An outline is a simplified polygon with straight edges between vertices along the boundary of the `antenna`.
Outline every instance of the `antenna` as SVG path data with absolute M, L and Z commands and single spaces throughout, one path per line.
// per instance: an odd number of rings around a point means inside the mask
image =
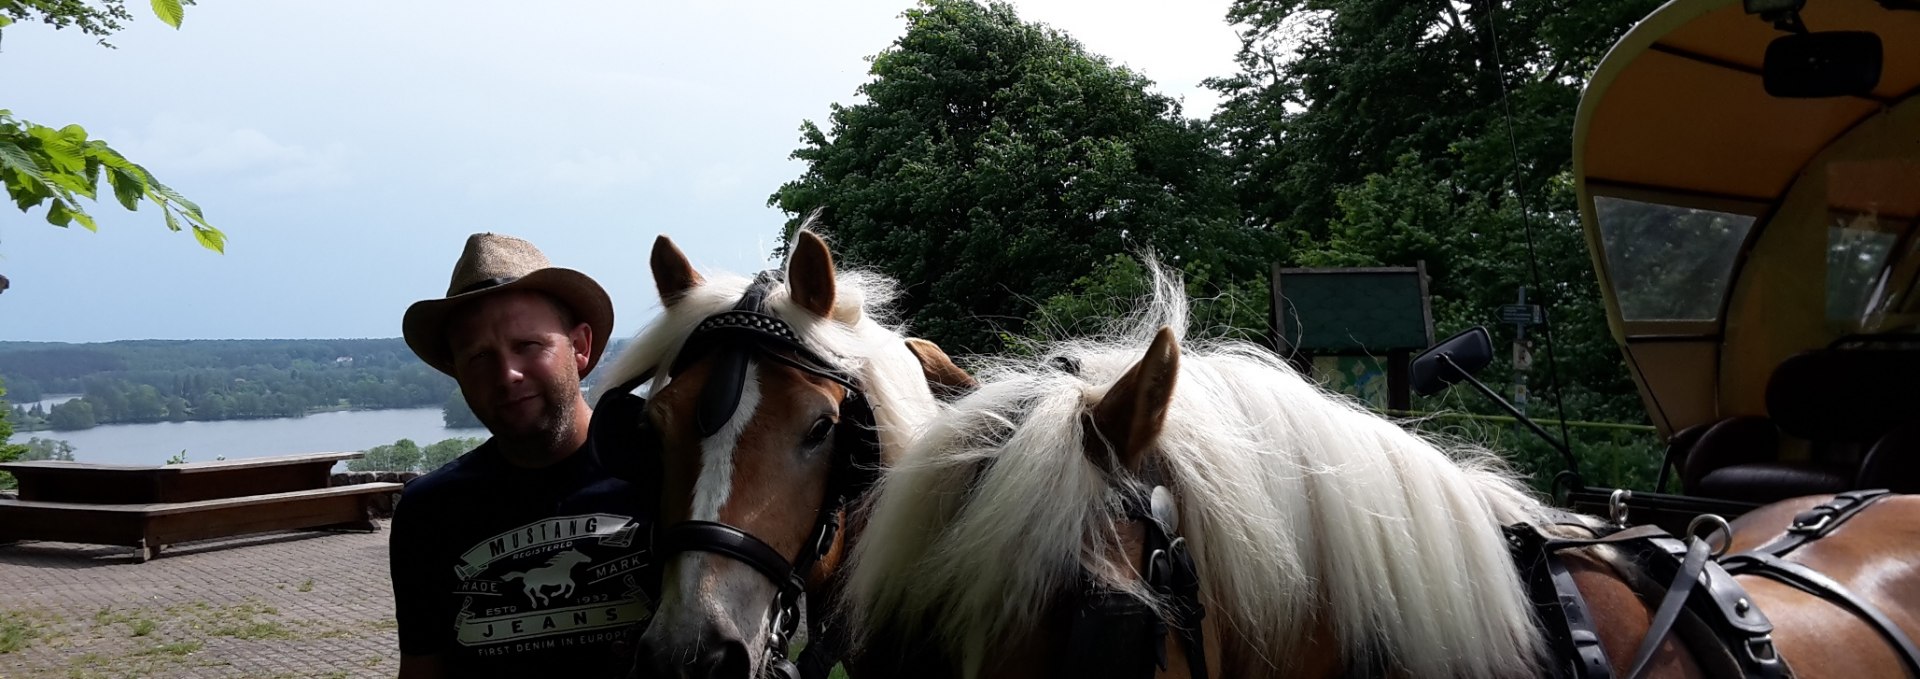
M 1511 106 L 1500 57 L 1501 50 L 1497 32 L 1499 0 L 1488 2 L 1488 29 L 1492 52 L 1490 60 L 1500 91 L 1512 165 L 1511 181 L 1516 198 L 1520 204 L 1531 280 L 1535 288 L 1544 291 L 1548 289 L 1541 284 L 1531 222 L 1531 213 L 1525 190 L 1521 182 L 1521 168 Z M 1561 432 L 1561 440 L 1571 444 L 1565 409 L 1565 399 L 1558 373 L 1552 321 L 1554 314 L 1545 313 L 1541 325 L 1546 346 L 1549 374 Z M 1549 298 L 1543 305 L 1550 308 L 1552 302 Z

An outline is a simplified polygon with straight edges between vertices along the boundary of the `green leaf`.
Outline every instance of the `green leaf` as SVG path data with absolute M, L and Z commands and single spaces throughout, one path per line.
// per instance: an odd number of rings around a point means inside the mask
M 30 154 L 13 142 L 0 138 L 0 166 L 4 166 L 39 182 L 45 182 L 46 178 Z
M 193 226 L 194 236 L 202 246 L 219 253 L 224 254 L 224 247 L 227 237 L 219 230 L 209 227 Z
M 10 18 L 2 15 L 0 15 L 0 27 L 4 27 L 10 25 L 14 21 Z
M 172 210 L 168 209 L 163 205 L 162 207 L 167 227 L 172 231 L 177 232 L 182 230 L 175 217 Z
M 184 10 L 180 0 L 152 0 L 152 7 L 156 16 L 173 28 L 178 29 L 184 17 Z
M 47 221 L 52 225 L 64 228 L 68 227 L 72 219 L 72 215 L 63 202 L 56 200 L 51 206 L 46 216 Z
M 157 181 L 149 172 L 146 176 L 150 189 L 183 208 L 183 213 L 202 220 L 202 214 L 199 207 L 194 203 L 165 185 Z
M 86 228 L 91 232 L 97 232 L 97 225 L 92 217 L 87 213 L 81 210 L 76 206 L 71 211 L 71 215 L 75 221 L 79 222 L 82 226 Z
M 112 187 L 115 196 L 123 207 L 130 211 L 137 211 L 139 202 L 146 192 L 146 183 L 138 174 L 116 167 L 110 167 L 107 173 L 108 180 Z
M 49 174 L 47 178 L 50 182 L 76 194 L 92 199 L 96 197 L 93 186 L 89 185 L 84 175 L 66 172 L 57 172 Z

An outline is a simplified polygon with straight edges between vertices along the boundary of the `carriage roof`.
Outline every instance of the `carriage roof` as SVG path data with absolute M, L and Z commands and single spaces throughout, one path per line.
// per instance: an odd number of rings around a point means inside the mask
M 1790 357 L 1853 336 L 1920 332 L 1920 147 L 1920 11 L 1895 11 L 1874 0 L 1809 0 L 1800 14 L 1813 31 L 1871 31 L 1884 45 L 1883 70 L 1877 87 L 1868 95 L 1807 99 L 1774 98 L 1763 88 L 1762 63 L 1770 42 L 1785 34 L 1732 0 L 1673 0 L 1633 27 L 1599 64 L 1580 102 L 1575 128 L 1574 170 L 1581 216 L 1615 340 L 1620 343 L 1650 415 L 1663 434 L 1726 416 L 1765 413 L 1764 393 L 1775 368 Z

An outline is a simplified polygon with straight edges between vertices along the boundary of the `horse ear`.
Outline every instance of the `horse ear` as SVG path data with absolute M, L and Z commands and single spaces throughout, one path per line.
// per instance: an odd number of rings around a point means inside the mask
M 1179 366 L 1179 347 L 1172 328 L 1162 326 L 1144 357 L 1119 378 L 1092 410 L 1091 419 L 1096 434 L 1106 441 L 1124 469 L 1136 472 L 1162 431 L 1171 403 Z M 1098 456 L 1095 462 L 1105 466 L 1104 452 L 1089 445 L 1089 454 Z
M 923 374 L 937 396 L 944 398 L 953 398 L 974 390 L 978 385 L 976 380 L 951 361 L 950 357 L 934 342 L 918 338 L 907 338 L 905 342 L 909 350 L 916 356 L 923 370 Z
M 651 255 L 650 263 L 658 293 L 664 307 L 672 307 L 690 290 L 703 282 L 702 277 L 696 272 L 687 258 L 665 234 L 657 237 Z
M 792 299 L 803 308 L 822 318 L 830 317 L 835 299 L 835 269 L 831 254 L 824 240 L 811 231 L 801 230 L 798 234 L 787 265 L 787 280 Z

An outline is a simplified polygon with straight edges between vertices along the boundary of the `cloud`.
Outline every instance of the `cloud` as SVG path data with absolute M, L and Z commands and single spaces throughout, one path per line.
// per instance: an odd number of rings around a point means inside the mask
M 353 178 L 349 169 L 352 152 L 338 141 L 318 147 L 282 142 L 253 127 L 226 127 L 203 121 L 190 121 L 164 116 L 153 120 L 145 134 L 129 135 L 125 141 L 115 141 L 116 147 L 166 181 L 168 177 L 185 174 L 235 180 L 241 186 L 265 193 L 287 193 L 336 188 L 350 184 Z

